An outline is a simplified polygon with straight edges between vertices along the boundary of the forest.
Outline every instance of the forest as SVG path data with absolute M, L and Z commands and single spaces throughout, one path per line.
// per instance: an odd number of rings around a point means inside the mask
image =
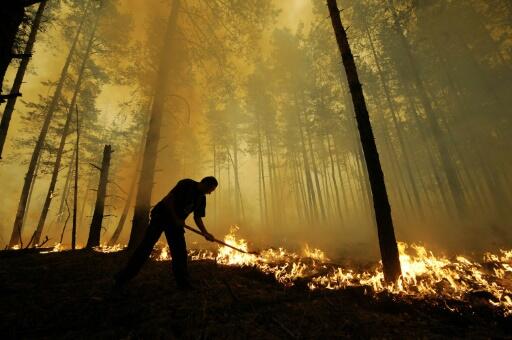
M 0 212 L 0 285 L 6 293 L 0 300 L 6 338 L 72 337 L 162 338 L 481 337 L 508 337 L 512 326 L 512 1 L 496 0 L 12 0 L 0 6 L 0 185 L 4 191 Z M 177 273 L 178 253 L 174 241 L 160 237 L 139 275 L 120 289 L 115 274 L 139 252 L 156 218 L 150 211 L 185 177 L 197 181 L 213 175 L 219 183 L 206 198 L 205 228 L 189 216 L 185 237 L 188 244 L 188 265 L 194 291 L 181 292 L 171 278 Z

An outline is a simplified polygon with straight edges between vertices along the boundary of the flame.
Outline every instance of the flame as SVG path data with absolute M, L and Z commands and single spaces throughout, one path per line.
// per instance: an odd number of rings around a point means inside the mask
M 59 242 L 60 243 L 55 243 L 53 248 L 51 249 L 53 250 L 45 251 L 41 251 L 40 254 L 54 253 L 57 252 L 63 251 L 64 249 L 63 245 Z
M 216 260 L 219 264 L 241 266 L 253 266 L 265 273 L 273 275 L 278 282 L 288 286 L 293 285 L 296 280 L 307 278 L 309 289 L 341 289 L 351 286 L 363 286 L 371 288 L 375 292 L 386 291 L 393 294 L 418 298 L 435 297 L 442 297 L 451 299 L 466 300 L 479 292 L 486 292 L 487 301 L 504 312 L 505 316 L 512 315 L 512 293 L 506 286 L 512 277 L 512 250 L 500 250 L 499 254 L 485 253 L 482 264 L 459 255 L 452 260 L 442 256 L 436 256 L 423 246 L 398 242 L 402 272 L 400 279 L 394 284 L 385 284 L 381 263 L 375 265 L 373 270 L 361 272 L 328 263 L 329 260 L 321 250 L 305 247 L 302 257 L 295 253 L 281 248 L 264 250 L 259 256 L 241 253 L 227 247 L 220 247 Z M 246 240 L 235 238 L 236 229 L 232 229 L 224 239 L 225 242 L 246 251 L 248 248 Z
M 330 260 L 325 256 L 325 254 L 322 250 L 315 248 L 311 249 L 306 243 L 306 245 L 303 251 L 304 256 L 311 259 L 323 262 L 326 262 Z
M 97 247 L 93 247 L 93 250 L 97 251 L 95 252 L 109 253 L 118 252 L 124 250 L 126 247 L 126 245 L 116 244 L 111 246 L 104 244 Z

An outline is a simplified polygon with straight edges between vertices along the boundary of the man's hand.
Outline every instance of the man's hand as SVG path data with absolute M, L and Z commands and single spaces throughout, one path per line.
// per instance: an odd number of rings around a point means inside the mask
M 204 230 L 203 235 L 205 238 L 207 240 L 211 242 L 215 241 L 215 237 L 213 235 L 206 231 L 205 232 Z

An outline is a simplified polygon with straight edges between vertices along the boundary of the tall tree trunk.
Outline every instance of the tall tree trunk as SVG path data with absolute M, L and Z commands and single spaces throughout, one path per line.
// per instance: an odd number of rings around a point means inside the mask
M 23 217 L 25 213 L 28 195 L 33 178 L 37 161 L 42 150 L 47 133 L 54 114 L 61 99 L 62 91 L 71 61 L 75 53 L 77 43 L 87 16 L 88 9 L 87 8 L 78 28 L 63 68 L 53 96 L 49 106 L 37 141 L 25 176 L 23 188 L 22 189 L 9 245 L 11 247 L 19 243 L 20 238 L 23 226 Z
M 11 118 L 17 99 L 17 95 L 20 91 L 23 80 L 30 58 L 43 15 L 48 0 L 45 0 L 40 3 L 37 11 L 32 23 L 30 32 L 26 46 L 23 53 L 24 55 L 22 58 L 15 77 L 13 85 L 10 93 L 15 95 L 8 98 L 0 124 L 0 159 L 2 158 L 2 154 Z
M 398 194 L 401 204 L 406 215 L 407 215 L 409 210 L 404 197 L 403 191 L 405 191 L 407 198 L 408 203 L 410 207 L 414 207 L 411 196 L 407 187 L 407 184 L 404 179 L 401 169 L 398 165 L 399 159 L 398 155 L 393 145 L 390 137 L 387 130 L 382 132 L 382 138 L 385 149 L 387 150 L 388 156 L 390 159 L 389 163 L 391 163 L 391 175 L 394 180 L 394 183 L 396 183 L 396 187 L 394 191 Z M 384 115 L 381 120 L 384 125 L 387 125 L 386 118 Z M 402 187 L 405 190 L 401 190 Z
M 57 224 L 63 221 L 63 215 L 65 203 L 67 199 L 70 189 L 71 178 L 73 173 L 75 157 L 76 149 L 74 147 L 72 156 L 71 156 L 66 177 L 65 183 L 62 191 L 61 200 L 59 206 L 59 210 L 58 210 L 56 222 Z
M 88 198 L 90 190 L 89 187 L 93 179 L 93 171 L 92 168 L 87 176 L 87 181 L 84 187 L 84 193 L 82 199 L 79 216 L 78 219 L 77 226 L 79 226 L 83 225 L 83 223 L 87 202 L 88 204 Z
M 276 193 L 275 189 L 276 187 L 275 182 L 274 173 L 272 169 L 273 165 L 272 159 L 273 159 L 272 155 L 272 151 L 270 147 L 270 137 L 268 131 L 265 134 L 265 141 L 267 153 L 266 152 L 267 163 L 268 183 L 270 194 L 270 198 L 269 203 L 271 214 L 270 213 L 271 219 L 270 224 L 277 225 L 277 214 Z
M 289 173 L 287 177 L 292 176 L 293 179 L 291 187 L 291 191 L 293 194 L 293 198 L 295 202 L 297 216 L 300 221 L 304 221 L 308 219 L 305 210 L 303 206 L 303 198 L 298 178 L 297 177 L 297 168 L 294 163 L 294 158 L 289 158 L 288 163 L 289 161 L 288 171 Z
M 28 195 L 28 197 L 24 216 L 23 217 L 22 224 L 24 224 L 26 220 L 27 215 L 29 211 L 31 202 L 32 202 L 32 196 L 35 184 L 38 174 L 39 168 L 41 163 L 41 159 L 39 158 L 36 165 L 33 178 Z M 20 239 L 20 248 L 23 248 L 23 242 L 21 236 Z
M 309 159 L 306 148 L 304 133 L 302 126 L 302 121 L 299 112 L 297 115 L 297 120 L 300 138 L 300 144 L 301 152 L 303 160 L 303 169 L 305 177 L 306 183 L 308 201 L 310 209 L 310 214 L 313 220 L 318 221 L 318 210 L 311 174 Z
M 342 209 L 340 201 L 340 197 L 339 193 L 338 184 L 336 179 L 334 163 L 331 146 L 330 137 L 329 135 L 326 136 L 327 142 L 327 146 L 328 150 L 331 169 L 331 175 L 334 189 L 335 193 L 337 212 L 338 211 L 340 219 L 343 223 L 344 218 Z M 343 183 L 340 183 L 340 186 L 343 186 Z
M 305 183 L 304 182 L 304 177 L 302 174 L 302 166 L 300 163 L 300 156 L 296 154 L 292 155 L 293 159 L 293 165 L 296 179 L 298 187 L 300 191 L 301 200 L 303 205 L 303 210 L 308 222 L 311 224 L 315 223 L 316 221 L 312 215 L 312 208 L 309 201 Z
M 232 161 L 235 185 L 235 211 L 236 217 L 239 222 L 245 218 L 244 213 L 242 196 L 240 186 L 239 178 L 238 159 L 238 144 L 236 130 L 235 126 L 234 132 L 233 155 Z
M 105 145 L 103 153 L 103 158 L 102 162 L 98 189 L 96 202 L 90 228 L 89 237 L 86 246 L 87 250 L 100 245 L 100 238 L 102 226 L 102 222 L 104 217 L 104 212 L 106 193 L 108 181 L 108 176 L 110 164 L 112 150 L 110 145 Z
M 437 116 L 433 108 L 428 95 L 418 71 L 415 59 L 412 54 L 410 45 L 406 38 L 398 20 L 395 10 L 391 7 L 394 21 L 394 27 L 397 33 L 400 42 L 404 49 L 411 72 L 413 82 L 418 94 L 421 104 L 425 111 L 429 128 L 434 137 L 433 140 L 436 145 L 440 158 L 442 167 L 445 174 L 450 192 L 459 216 L 462 216 L 466 210 L 466 205 L 464 191 L 459 178 L 454 164 L 447 147 L 444 134 L 439 124 Z
M 67 138 L 68 137 L 74 110 L 77 101 L 84 75 L 88 59 L 91 53 L 94 40 L 100 16 L 97 12 L 97 16 L 89 38 L 79 71 L 78 78 L 76 82 L 72 99 L 70 103 L 66 117 L 66 121 L 63 130 L 53 169 L 52 176 L 41 214 L 34 237 L 34 244 L 38 244 L 43 230 L 56 185 L 59 173 L 61 161 Z
M 425 143 L 425 147 L 429 163 L 432 169 L 431 174 L 441 197 L 443 203 L 442 205 L 446 210 L 448 214 L 452 214 L 451 204 L 442 181 L 440 172 L 437 167 L 437 163 L 434 156 L 434 152 L 430 146 L 429 139 L 427 136 L 427 132 L 424 125 L 419 116 L 415 102 L 414 102 L 411 89 L 406 86 L 404 88 L 414 122 L 420 134 L 421 139 Z
M 365 30 L 369 41 L 380 82 L 384 92 L 389 109 L 390 110 L 393 124 L 396 131 L 401 150 L 404 157 L 404 162 L 408 179 L 412 189 L 415 202 L 419 210 L 420 214 L 422 214 L 422 205 L 419 193 L 411 167 L 412 162 L 411 162 L 401 127 L 399 124 L 395 106 L 391 96 L 391 92 L 385 80 L 384 76 L 374 44 L 372 37 L 366 22 L 365 20 Z
M 318 199 L 318 204 L 320 208 L 320 210 L 321 216 L 323 221 L 326 221 L 327 217 L 326 215 L 326 211 L 324 203 L 322 196 L 322 191 L 320 185 L 318 174 L 318 169 L 313 148 L 313 145 L 310 134 L 306 129 L 305 133 L 308 143 L 310 153 L 311 165 L 311 166 L 313 170 L 313 176 L 315 181 L 316 191 Z
M 349 211 L 348 201 L 348 197 L 346 187 L 352 192 L 351 187 L 349 182 L 347 181 L 345 186 L 345 183 L 343 177 L 340 163 L 338 150 L 336 148 L 336 144 L 335 137 L 331 134 L 332 140 L 332 146 L 334 149 L 334 155 L 336 159 L 336 168 L 341 187 L 344 205 L 346 211 Z
M 383 265 L 384 278 L 388 282 L 395 282 L 401 274 L 400 263 L 398 249 L 395 237 L 390 205 L 389 204 L 385 183 L 367 109 L 361 85 L 359 81 L 356 66 L 350 48 L 346 34 L 341 22 L 340 13 L 337 7 L 336 0 L 327 0 L 328 6 L 333 27 L 340 52 L 345 70 L 354 106 L 360 137 L 365 159 L 372 192 L 381 253 Z
M 265 180 L 264 159 L 263 161 L 261 134 L 258 122 L 258 153 L 259 179 L 260 191 L 259 199 L 260 197 L 260 202 L 261 222 L 266 226 L 268 226 L 268 211 L 267 192 Z
M 220 181 L 220 179 L 217 175 L 217 153 L 216 144 L 213 144 L 213 171 L 214 177 L 218 178 Z M 217 195 L 214 196 L 214 226 L 216 227 L 218 224 L 218 198 L 219 192 L 218 190 Z M 219 174 L 220 176 L 220 171 Z
M 353 144 L 355 151 L 354 158 L 355 156 L 355 170 L 359 179 L 356 183 L 360 186 L 361 194 L 364 199 L 363 203 L 358 205 L 364 214 L 372 214 L 373 216 L 373 211 L 371 209 L 372 202 L 371 195 L 371 190 L 368 183 L 368 179 L 364 170 L 364 157 L 362 148 L 360 143 L 358 143 L 358 138 L 355 132 L 357 126 L 355 121 L 352 121 L 353 128 L 349 130 L 350 137 Z M 343 94 L 343 101 L 348 108 L 350 107 L 353 114 L 355 115 L 349 90 L 344 83 L 342 72 L 340 70 L 339 74 L 340 80 L 340 84 L 342 88 Z
M 141 140 L 140 145 L 136 157 L 134 157 L 134 163 L 136 164 L 135 171 L 132 179 L 123 210 L 117 226 L 108 243 L 109 246 L 113 246 L 117 243 L 123 229 L 134 195 L 136 187 L 139 177 L 139 172 L 141 164 L 143 147 L 144 147 L 144 135 Z
M 151 112 L 151 116 L 146 141 L 140 178 L 137 193 L 134 214 L 128 247 L 131 251 L 140 243 L 149 220 L 149 213 L 151 205 L 151 197 L 153 185 L 155 167 L 157 158 L 157 151 L 160 134 L 160 129 L 164 107 L 169 88 L 170 71 L 173 66 L 172 61 L 172 48 L 177 28 L 177 23 L 178 13 L 180 9 L 180 0 L 173 0 L 172 7 L 167 25 L 167 29 L 164 39 L 164 46 L 161 52 L 160 61 Z
M 80 137 L 79 114 L 78 110 L 78 106 L 75 107 L 76 115 L 76 142 L 75 146 L 76 150 L 75 155 L 74 193 L 73 208 L 72 225 L 71 244 L 72 250 L 76 250 L 76 241 L 77 219 L 78 193 L 79 166 L 79 155 L 80 147 L 79 149 Z

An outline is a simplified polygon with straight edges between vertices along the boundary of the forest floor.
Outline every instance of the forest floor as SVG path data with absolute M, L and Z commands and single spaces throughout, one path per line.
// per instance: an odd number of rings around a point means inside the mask
M 330 338 L 337 337 L 376 338 L 512 338 L 512 318 L 505 318 L 483 305 L 461 305 L 457 312 L 452 312 L 439 301 L 397 298 L 387 294 L 367 295 L 362 287 L 333 291 L 319 290 L 311 291 L 305 286 L 283 287 L 271 277 L 254 269 L 218 265 L 212 260 L 191 261 L 189 268 L 196 289 L 192 291 L 178 291 L 169 270 L 170 262 L 149 261 L 140 274 L 121 292 L 112 292 L 112 274 L 118 270 L 124 261 L 124 253 L 102 253 L 82 251 L 41 254 L 25 254 L 0 251 L 0 338 L 244 338 Z

